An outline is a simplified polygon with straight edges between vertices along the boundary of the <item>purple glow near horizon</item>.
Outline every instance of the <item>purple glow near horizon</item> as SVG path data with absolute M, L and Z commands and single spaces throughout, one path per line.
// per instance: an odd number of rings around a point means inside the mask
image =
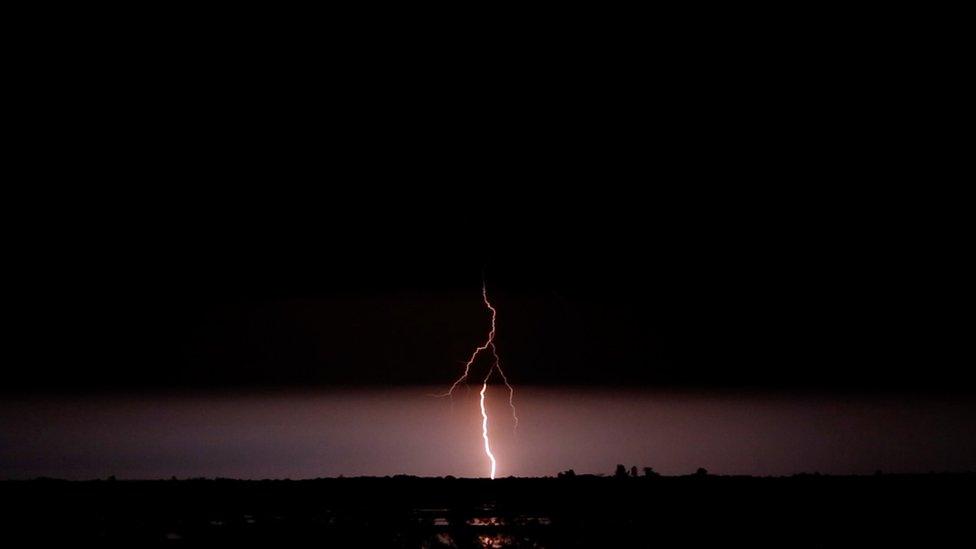
M 485 476 L 477 390 L 459 391 L 454 400 L 430 398 L 431 387 L 222 395 L 16 399 L 0 404 L 0 479 L 45 476 L 75 479 L 200 477 L 277 478 L 410 474 L 424 476 Z M 581 473 L 611 473 L 616 463 L 652 467 L 664 474 L 687 474 L 702 466 L 717 474 L 787 475 L 799 472 L 846 473 L 956 471 L 976 469 L 976 405 L 966 397 L 937 399 L 884 397 L 788 397 L 771 394 L 708 393 L 526 388 L 519 393 L 521 422 L 517 433 L 500 421 L 492 432 L 492 447 L 498 460 L 498 476 L 551 476 L 570 467 Z M 488 403 L 502 418 L 509 412 L 505 386 L 491 385 Z

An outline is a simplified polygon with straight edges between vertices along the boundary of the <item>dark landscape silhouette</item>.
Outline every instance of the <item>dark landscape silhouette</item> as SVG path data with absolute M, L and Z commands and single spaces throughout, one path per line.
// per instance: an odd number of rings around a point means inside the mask
M 973 473 L 851 476 L 804 474 L 785 477 L 714 476 L 703 468 L 684 476 L 660 476 L 650 467 L 620 466 L 610 475 L 577 474 L 571 469 L 546 478 L 426 478 L 407 476 L 245 481 L 228 479 L 115 480 L 69 481 L 46 479 L 0 482 L 4 536 L 40 542 L 107 542 L 134 546 L 202 544 L 267 545 L 282 543 L 305 543 L 328 547 L 564 547 L 705 546 L 796 547 L 937 546 L 967 537 L 969 514 L 966 503 L 976 485 Z

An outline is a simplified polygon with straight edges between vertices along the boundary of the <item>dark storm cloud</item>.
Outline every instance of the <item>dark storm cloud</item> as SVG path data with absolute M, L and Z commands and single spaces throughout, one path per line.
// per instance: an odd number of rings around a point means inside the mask
M 621 196 L 587 202 L 577 195 L 569 209 L 532 201 L 496 210 L 486 207 L 338 216 L 313 227 L 272 226 L 286 217 L 283 212 L 255 224 L 222 221 L 190 228 L 171 223 L 145 224 L 128 217 L 86 220 L 72 231 L 63 225 L 50 228 L 46 246 L 20 243 L 17 284 L 8 287 L 8 391 L 111 387 L 230 386 L 439 383 L 449 379 L 486 330 L 488 317 L 478 298 L 483 271 L 499 311 L 498 347 L 516 384 L 621 384 L 715 386 L 783 386 L 793 388 L 967 388 L 960 368 L 972 356 L 957 314 L 967 301 L 960 291 L 966 278 L 951 217 L 924 225 L 857 207 L 835 208 L 829 217 L 816 206 L 761 213 L 753 209 L 727 208 L 721 197 L 698 200 L 690 214 L 670 212 L 668 205 Z

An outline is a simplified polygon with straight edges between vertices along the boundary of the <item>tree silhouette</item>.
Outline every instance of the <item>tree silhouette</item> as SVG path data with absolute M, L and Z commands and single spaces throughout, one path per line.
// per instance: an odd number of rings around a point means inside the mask
M 622 464 L 617 464 L 616 469 L 614 474 L 614 478 L 627 478 L 628 475 L 625 466 Z
M 652 467 L 644 467 L 643 469 L 644 477 L 648 478 L 653 477 L 660 477 L 660 474 L 655 471 Z

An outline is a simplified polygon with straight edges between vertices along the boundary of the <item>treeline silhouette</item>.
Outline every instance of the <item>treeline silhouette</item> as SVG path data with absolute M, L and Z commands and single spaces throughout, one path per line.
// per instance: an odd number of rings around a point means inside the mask
M 652 468 L 620 465 L 607 475 L 577 474 L 571 469 L 547 478 L 425 478 L 406 476 L 247 481 L 229 479 L 64 481 L 51 479 L 0 482 L 0 527 L 6 539 L 37 543 L 95 542 L 135 546 L 164 543 L 263 545 L 296 543 L 348 547 L 607 547 L 659 545 L 688 547 L 721 546 L 782 547 L 949 546 L 957 536 L 969 536 L 970 513 L 966 503 L 976 487 L 976 474 L 838 476 L 809 474 L 770 478 L 712 475 L 703 469 L 681 476 L 658 475 Z
M 617 464 L 614 472 L 613 477 L 617 479 L 636 478 L 639 476 L 646 478 L 658 478 L 662 476 L 651 467 L 642 467 L 640 475 L 637 465 L 631 466 L 629 470 L 622 464 Z M 565 479 L 575 478 L 578 476 L 572 468 L 558 473 L 556 478 Z M 698 468 L 694 476 L 704 476 L 708 474 L 706 469 L 702 468 Z M 578 475 L 581 476 L 594 476 L 599 477 L 602 475 Z

